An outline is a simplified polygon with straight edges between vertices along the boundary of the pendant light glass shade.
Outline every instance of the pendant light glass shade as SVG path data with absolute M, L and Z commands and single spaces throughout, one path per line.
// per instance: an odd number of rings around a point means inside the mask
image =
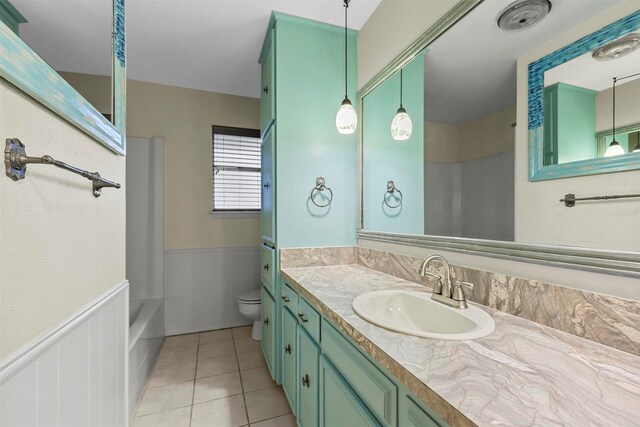
M 411 137 L 412 131 L 412 122 L 410 117 L 404 108 L 400 107 L 397 112 L 392 121 L 391 128 L 391 134 L 393 139 L 397 141 L 402 141 L 407 140 Z
M 348 97 L 348 70 L 347 66 L 348 58 L 347 52 L 348 39 L 347 35 L 348 27 L 347 13 L 350 0 L 343 0 L 345 11 L 345 24 L 344 28 L 345 34 L 344 44 L 345 68 L 345 97 L 338 110 L 336 116 L 336 128 L 339 134 L 353 134 L 357 127 L 357 114 L 351 102 Z
M 391 134 L 393 139 L 397 141 L 404 141 L 410 139 L 412 132 L 412 121 L 402 104 L 403 78 L 402 69 L 400 69 L 400 106 L 395 115 L 391 124 Z
M 614 140 L 609 146 L 606 150 L 604 155 L 605 157 L 609 157 L 621 155 L 625 154 L 625 152 L 623 148 L 618 142 Z
M 341 134 L 353 134 L 357 127 L 357 114 L 349 99 L 345 98 L 342 104 L 338 110 L 336 117 L 336 125 L 337 131 Z

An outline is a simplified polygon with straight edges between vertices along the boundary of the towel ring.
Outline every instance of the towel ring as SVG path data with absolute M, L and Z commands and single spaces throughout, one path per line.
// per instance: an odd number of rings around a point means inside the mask
M 329 206 L 332 202 L 333 198 L 333 193 L 331 188 L 327 187 L 325 183 L 325 177 L 317 177 L 315 187 L 311 190 L 310 197 L 313 204 L 321 208 Z M 317 203 L 314 199 L 314 192 L 321 192 L 325 190 L 325 189 L 329 191 L 330 195 L 329 201 L 323 205 Z
M 383 198 L 384 202 L 389 208 L 394 209 L 399 208 L 402 204 L 403 196 L 401 191 L 397 188 L 396 187 L 394 181 L 391 180 L 387 182 L 387 188 L 386 193 L 385 193 Z M 387 197 L 390 193 L 395 195 L 396 191 L 400 196 L 399 201 L 396 205 L 390 205 L 388 201 Z

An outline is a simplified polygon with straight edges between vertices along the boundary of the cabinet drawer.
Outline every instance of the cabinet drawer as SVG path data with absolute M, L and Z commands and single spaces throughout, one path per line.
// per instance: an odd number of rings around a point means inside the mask
M 401 403 L 402 413 L 400 421 L 400 425 L 403 427 L 437 427 L 446 426 L 446 424 L 437 420 L 437 416 L 431 414 L 420 405 L 413 400 L 410 396 L 406 395 Z
M 323 351 L 332 363 L 353 389 L 360 398 L 383 425 L 388 426 L 395 426 L 397 422 L 397 399 L 398 391 L 397 386 L 345 338 L 330 324 L 325 319 L 322 323 L 322 347 Z
M 319 313 L 306 302 L 303 298 L 299 298 L 298 307 L 297 311 L 300 324 L 309 334 L 318 344 L 320 341 L 320 317 Z
M 274 296 L 275 272 L 276 267 L 275 258 L 275 249 L 263 243 L 261 247 L 261 278 L 264 285 L 269 291 Z
M 281 297 L 283 301 L 283 306 L 288 307 L 292 313 L 298 313 L 298 296 L 297 292 L 290 288 L 288 285 L 284 284 L 282 287 L 282 295 Z

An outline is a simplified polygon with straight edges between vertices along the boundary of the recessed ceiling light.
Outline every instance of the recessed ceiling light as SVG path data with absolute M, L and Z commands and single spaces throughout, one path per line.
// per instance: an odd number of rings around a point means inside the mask
M 501 29 L 508 32 L 512 32 L 527 29 L 537 24 L 545 18 L 550 12 L 552 5 L 549 0 L 519 0 L 509 5 L 498 17 L 497 24 Z
M 631 33 L 596 49 L 592 54 L 593 58 L 599 61 L 607 61 L 617 59 L 630 54 L 640 48 L 640 33 Z

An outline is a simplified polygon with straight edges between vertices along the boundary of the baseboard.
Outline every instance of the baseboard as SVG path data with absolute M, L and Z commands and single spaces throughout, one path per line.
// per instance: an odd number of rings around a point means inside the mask
M 167 336 L 204 332 L 213 330 L 224 329 L 253 325 L 253 322 L 233 322 L 227 323 L 206 325 L 195 330 L 183 330 L 179 329 L 171 330 L 167 330 L 166 333 Z

